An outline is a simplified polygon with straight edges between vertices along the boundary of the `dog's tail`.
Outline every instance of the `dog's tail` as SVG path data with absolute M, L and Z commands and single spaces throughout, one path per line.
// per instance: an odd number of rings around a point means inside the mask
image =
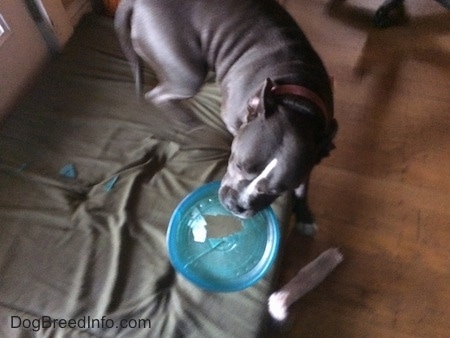
M 122 0 L 119 5 L 115 14 L 115 18 L 114 25 L 118 38 L 120 44 L 126 58 L 130 62 L 135 80 L 136 92 L 139 98 L 142 96 L 143 86 L 143 73 L 141 60 L 133 47 L 131 37 L 131 21 L 133 14 L 134 4 L 135 0 Z

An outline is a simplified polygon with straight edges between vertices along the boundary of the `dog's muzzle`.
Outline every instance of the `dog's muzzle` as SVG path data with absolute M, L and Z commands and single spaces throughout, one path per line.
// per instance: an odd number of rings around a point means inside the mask
M 236 188 L 234 188 L 226 182 L 230 182 L 230 177 L 227 172 L 224 178 L 219 193 L 219 198 L 222 204 L 230 211 L 237 216 L 243 218 L 248 218 L 252 216 L 257 212 L 269 206 L 278 196 L 273 195 L 261 194 L 257 192 L 257 185 L 261 180 L 266 179 L 276 166 L 278 161 L 275 157 L 256 178 L 251 181 L 244 180 L 238 181 Z
M 240 190 L 239 191 L 227 185 L 223 185 L 219 190 L 219 199 L 223 206 L 236 216 L 244 219 L 249 218 L 253 216 L 258 212 L 270 206 L 270 205 L 279 195 L 267 195 L 263 194 L 253 195 L 249 195 L 245 193 L 245 188 Z
M 220 187 L 219 194 L 219 198 L 222 205 L 232 213 L 237 216 L 241 218 L 248 218 L 253 216 L 256 212 L 255 210 L 251 210 L 248 201 L 242 201 L 240 197 L 240 193 L 235 189 L 230 186 L 225 185 Z

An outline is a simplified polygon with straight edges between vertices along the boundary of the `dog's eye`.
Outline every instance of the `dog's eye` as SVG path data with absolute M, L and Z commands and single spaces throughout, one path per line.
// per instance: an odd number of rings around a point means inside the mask
M 247 172 L 245 166 L 245 165 L 241 163 L 236 163 L 235 166 L 237 172 L 241 175 L 245 177 L 249 174 Z
M 252 174 L 254 173 L 253 166 L 248 166 L 245 161 L 243 162 L 237 162 L 235 165 L 238 170 L 242 172 L 249 173 L 247 174 Z
M 250 166 L 247 168 L 247 172 L 250 174 L 255 174 L 259 173 L 259 167 L 255 165 L 254 166 Z

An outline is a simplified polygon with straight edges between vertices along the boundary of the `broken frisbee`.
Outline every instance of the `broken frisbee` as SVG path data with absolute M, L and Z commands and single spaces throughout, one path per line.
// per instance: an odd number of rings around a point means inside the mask
M 175 210 L 171 218 L 167 232 L 167 242 L 169 258 L 175 269 L 188 280 L 200 287 L 207 290 L 217 292 L 226 292 L 237 291 L 247 288 L 255 283 L 266 274 L 275 259 L 279 244 L 280 235 L 278 223 L 273 210 L 269 207 L 259 212 L 253 217 L 246 219 L 241 219 L 233 215 L 223 207 L 219 200 L 218 193 L 220 182 L 213 182 L 202 186 L 184 198 Z

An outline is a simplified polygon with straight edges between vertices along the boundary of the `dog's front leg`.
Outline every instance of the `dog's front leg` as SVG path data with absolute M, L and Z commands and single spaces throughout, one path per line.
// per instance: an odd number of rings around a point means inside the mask
M 314 217 L 312 213 L 309 208 L 307 197 L 308 196 L 309 176 L 299 187 L 294 190 L 295 199 L 294 197 L 294 213 L 296 217 L 296 227 L 298 232 L 304 235 L 310 236 L 314 236 L 317 232 L 318 228 L 315 222 Z

